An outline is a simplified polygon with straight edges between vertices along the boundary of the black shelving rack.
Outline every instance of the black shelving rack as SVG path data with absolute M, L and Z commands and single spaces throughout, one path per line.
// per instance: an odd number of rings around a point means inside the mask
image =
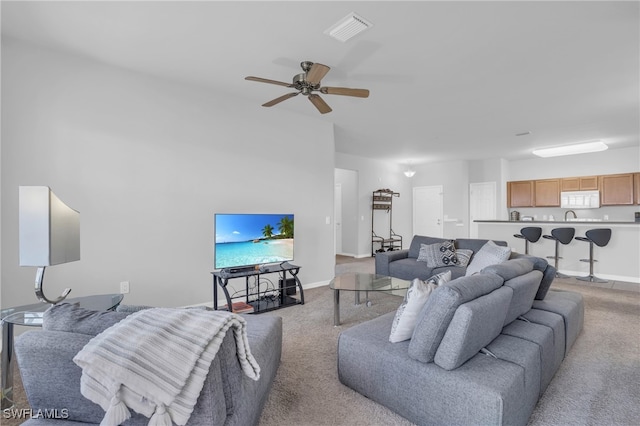
M 373 192 L 372 199 L 372 220 L 371 224 L 372 234 L 371 252 L 372 256 L 379 252 L 399 250 L 403 249 L 403 243 L 402 236 L 393 232 L 392 223 L 393 197 L 400 197 L 400 194 L 389 189 L 380 189 Z M 388 234 L 385 226 L 384 234 L 376 233 L 375 224 L 375 219 L 376 215 L 384 212 L 388 217 Z

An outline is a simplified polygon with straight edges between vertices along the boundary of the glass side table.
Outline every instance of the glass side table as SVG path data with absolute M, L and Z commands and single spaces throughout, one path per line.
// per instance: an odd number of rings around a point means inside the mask
M 0 319 L 2 319 L 2 330 L 1 389 L 1 394 L 0 409 L 4 410 L 13 406 L 13 331 L 14 325 L 41 327 L 43 319 L 43 313 L 52 305 L 45 303 L 34 303 L 36 304 L 24 305 L 0 310 Z M 65 299 L 62 303 L 66 303 L 75 304 L 85 309 L 98 311 L 113 310 L 119 305 L 124 296 L 121 294 L 105 294 Z

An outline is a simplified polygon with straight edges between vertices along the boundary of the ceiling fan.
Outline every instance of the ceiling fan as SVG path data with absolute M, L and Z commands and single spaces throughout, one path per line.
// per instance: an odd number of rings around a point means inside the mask
M 304 72 L 294 76 L 292 84 L 258 77 L 250 76 L 245 77 L 245 80 L 274 84 L 297 89 L 297 91 L 286 94 L 263 104 L 264 107 L 270 107 L 295 96 L 302 94 L 308 97 L 312 104 L 317 108 L 320 113 L 324 114 L 333 111 L 328 105 L 319 95 L 313 92 L 319 92 L 323 94 L 338 95 L 366 98 L 369 96 L 369 90 L 365 89 L 355 89 L 340 87 L 321 87 L 320 83 L 322 78 L 329 72 L 330 68 L 325 65 L 308 61 L 303 61 L 300 65 Z

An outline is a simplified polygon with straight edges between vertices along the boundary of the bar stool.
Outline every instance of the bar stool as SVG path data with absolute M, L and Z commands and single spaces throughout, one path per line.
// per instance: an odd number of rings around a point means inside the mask
M 537 242 L 540 238 L 542 233 L 542 227 L 525 227 L 520 230 L 520 234 L 514 234 L 514 237 L 522 239 L 525 239 L 525 254 L 529 254 L 529 243 L 533 243 Z
M 600 247 L 606 246 L 610 241 L 612 230 L 608 228 L 602 228 L 598 229 L 590 229 L 585 232 L 586 237 L 576 237 L 575 239 L 582 241 L 589 242 L 590 246 L 589 259 L 579 259 L 583 262 L 589 262 L 590 266 L 589 275 L 585 277 L 577 277 L 578 280 L 601 283 L 609 282 L 593 275 L 593 264 L 598 261 L 595 260 L 593 254 L 594 248 L 594 244 Z
M 559 244 L 567 245 L 573 240 L 575 233 L 575 228 L 555 228 L 551 231 L 551 235 L 543 235 L 543 238 L 549 239 L 555 241 L 555 256 L 546 256 L 550 259 L 555 259 L 556 277 L 561 278 L 568 278 L 568 276 L 564 274 L 558 273 L 558 260 L 563 258 L 559 256 Z

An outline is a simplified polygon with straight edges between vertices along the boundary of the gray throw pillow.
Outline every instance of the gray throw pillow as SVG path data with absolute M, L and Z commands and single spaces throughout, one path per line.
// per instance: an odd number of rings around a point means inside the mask
M 481 271 L 483 269 L 488 266 L 504 262 L 509 259 L 512 250 L 508 247 L 497 246 L 493 241 L 489 240 L 473 257 L 472 262 L 468 265 L 465 276 L 469 276 Z
M 84 309 L 75 304 L 64 303 L 53 305 L 43 314 L 43 330 L 54 331 L 72 332 L 77 333 L 95 336 L 115 324 L 129 315 L 130 313 L 126 312 L 104 311 L 95 311 Z
M 453 241 L 445 241 L 432 244 L 421 244 L 421 245 L 417 261 L 426 262 L 428 267 L 432 268 L 448 266 L 458 266 L 459 261 L 456 255 L 456 250 Z
M 467 249 L 456 249 L 456 257 L 458 258 L 459 264 L 458 266 L 462 267 L 466 267 L 469 263 L 472 255 L 473 255 L 473 250 Z

